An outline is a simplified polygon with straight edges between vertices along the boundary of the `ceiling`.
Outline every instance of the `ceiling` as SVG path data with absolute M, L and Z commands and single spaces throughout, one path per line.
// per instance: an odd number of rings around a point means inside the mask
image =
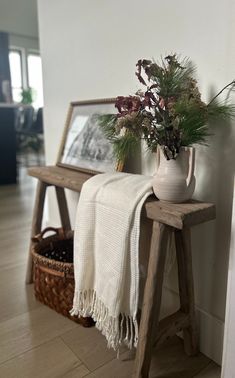
M 11 33 L 29 37 L 38 38 L 38 32 L 37 9 L 37 0 L 0 0 L 0 31 L 5 31 Z

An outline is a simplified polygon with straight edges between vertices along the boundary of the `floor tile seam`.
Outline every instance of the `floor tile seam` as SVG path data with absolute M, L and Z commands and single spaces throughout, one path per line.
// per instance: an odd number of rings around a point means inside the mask
M 31 351 L 49 343 L 55 340 L 61 338 L 58 335 L 44 342 L 40 343 L 29 349 L 25 350 L 25 351 L 20 353 L 5 360 L 0 363 L 0 369 L 1 367 L 1 366 L 9 362 L 10 361 L 20 357 Z M 79 366 L 83 364 L 82 363 L 78 358 L 79 357 L 75 356 L 79 363 L 78 367 Z

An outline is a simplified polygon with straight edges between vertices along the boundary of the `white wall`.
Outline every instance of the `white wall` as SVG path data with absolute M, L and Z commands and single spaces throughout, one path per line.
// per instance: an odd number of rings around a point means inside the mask
M 139 0 L 100 0 L 95 2 L 90 0 L 70 0 L 69 5 L 66 0 L 39 0 L 39 23 L 41 52 L 43 60 L 47 163 L 54 163 L 65 119 L 68 104 L 71 100 L 110 97 L 122 94 L 132 94 L 139 86 L 134 74 L 136 61 L 140 58 L 157 58 L 162 54 L 174 52 L 189 56 L 197 65 L 199 83 L 204 99 L 208 99 L 213 93 L 235 77 L 234 59 L 235 49 L 233 42 L 234 28 L 234 2 L 230 0 L 216 2 L 212 0 L 192 2 L 185 0 L 163 2 L 159 0 L 147 0 L 143 3 Z M 234 162 L 234 132 L 231 125 L 216 125 L 216 135 L 212 140 L 210 148 L 198 148 L 196 169 L 197 183 L 195 197 L 202 200 L 215 202 L 217 206 L 217 221 L 201 226 L 195 227 L 193 234 L 193 246 L 196 298 L 198 313 L 201 324 L 201 350 L 218 362 L 221 360 L 226 288 L 233 186 Z M 167 295 L 164 301 L 172 307 L 177 298 L 176 269 L 166 281 Z M 153 173 L 153 164 L 147 165 L 147 160 L 142 158 L 142 172 Z M 51 219 L 55 220 L 54 202 L 50 200 Z
M 222 378 L 235 378 L 235 363 L 234 359 L 235 337 L 235 321 L 234 323 L 235 315 L 235 201 L 234 199 L 233 208 L 233 215 L 232 230 L 230 252 L 229 268 L 228 279 L 227 302 L 226 307 L 226 322 L 224 340 L 223 367 L 222 374 Z M 235 195 L 235 180 L 234 182 L 234 197 Z

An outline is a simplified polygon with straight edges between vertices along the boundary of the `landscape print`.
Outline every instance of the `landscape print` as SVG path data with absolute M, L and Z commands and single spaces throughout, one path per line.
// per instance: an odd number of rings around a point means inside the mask
M 62 163 L 94 171 L 103 172 L 110 172 L 115 171 L 116 161 L 113 155 L 113 147 L 105 137 L 101 129 L 98 124 L 97 118 L 97 114 L 85 115 L 76 114 L 72 116 L 72 119 L 64 149 L 62 159 Z

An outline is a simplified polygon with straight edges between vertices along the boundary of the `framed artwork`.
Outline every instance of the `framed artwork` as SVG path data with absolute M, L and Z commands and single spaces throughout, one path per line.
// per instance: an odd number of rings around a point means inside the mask
M 57 161 L 57 165 L 90 173 L 122 171 L 122 164 L 116 161 L 115 157 L 113 155 L 113 146 L 106 138 L 98 124 L 97 115 L 102 114 L 116 114 L 115 105 L 115 98 L 106 98 L 108 99 L 82 101 L 76 102 L 71 102 L 69 108 L 64 131 Z

